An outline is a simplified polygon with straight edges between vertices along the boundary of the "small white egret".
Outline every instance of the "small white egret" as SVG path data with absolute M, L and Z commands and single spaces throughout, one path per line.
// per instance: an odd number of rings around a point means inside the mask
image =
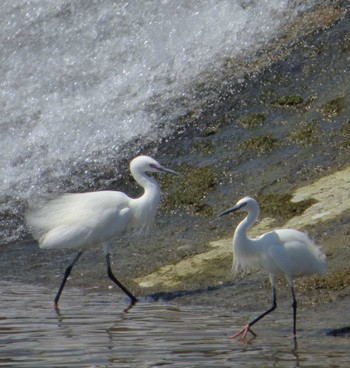
M 107 267 L 107 274 L 114 283 L 123 290 L 133 304 L 137 301 L 136 297 L 119 282 L 111 271 L 110 262 L 110 241 L 119 236 L 125 231 L 130 231 L 134 229 L 147 227 L 152 224 L 156 214 L 157 207 L 160 201 L 161 190 L 156 180 L 148 176 L 145 172 L 161 172 L 179 175 L 176 171 L 165 168 L 152 158 L 145 156 L 140 156 L 133 159 L 130 164 L 130 170 L 136 182 L 144 188 L 144 194 L 138 198 L 134 199 L 119 191 L 105 191 L 71 194 L 66 194 L 49 202 L 40 209 L 26 214 L 27 223 L 34 236 L 38 241 L 41 248 L 51 249 L 76 248 L 80 250 L 67 268 L 60 286 L 54 300 L 54 305 L 57 306 L 61 294 L 71 270 L 82 254 L 83 250 L 98 244 L 103 244 Z
M 293 286 L 293 282 L 296 277 L 317 273 L 326 274 L 326 263 L 325 256 L 314 243 L 305 233 L 292 229 L 280 229 L 268 232 L 254 239 L 247 237 L 247 231 L 257 219 L 260 211 L 257 201 L 250 197 L 245 197 L 239 200 L 235 206 L 224 211 L 217 215 L 220 217 L 234 211 L 245 211 L 249 213 L 244 220 L 240 222 L 235 231 L 233 239 L 234 259 L 236 270 L 240 266 L 244 268 L 250 267 L 263 269 L 268 272 L 272 288 L 272 306 L 245 326 L 237 333 L 232 336 L 232 338 L 242 335 L 242 341 L 250 331 L 254 336 L 256 336 L 250 327 L 276 308 L 277 304 L 276 299 L 276 278 L 282 275 L 285 276 L 291 288 L 293 313 L 293 330 L 294 338 L 296 335 L 296 321 L 297 303 Z

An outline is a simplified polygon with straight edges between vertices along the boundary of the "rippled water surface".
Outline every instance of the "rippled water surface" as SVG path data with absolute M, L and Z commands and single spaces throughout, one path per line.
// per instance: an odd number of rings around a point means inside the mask
M 313 320 L 302 321 L 303 327 L 300 332 L 297 349 L 293 350 L 293 340 L 290 336 L 286 321 L 280 320 L 285 311 L 278 312 L 275 317 L 257 328 L 258 338 L 246 344 L 228 338 L 230 334 L 247 316 L 236 315 L 231 311 L 206 307 L 190 307 L 143 300 L 128 310 L 125 298 L 114 291 L 109 294 L 98 294 L 77 289 L 66 289 L 59 313 L 51 307 L 52 291 L 43 287 L 4 283 L 1 288 L 0 341 L 0 367 L 158 367 L 162 366 L 179 367 L 216 367 L 265 366 L 291 367 L 314 366 L 320 367 L 339 366 L 346 366 L 350 363 L 349 338 L 327 337 L 317 324 L 317 314 Z M 262 334 L 263 327 L 267 327 L 266 334 Z

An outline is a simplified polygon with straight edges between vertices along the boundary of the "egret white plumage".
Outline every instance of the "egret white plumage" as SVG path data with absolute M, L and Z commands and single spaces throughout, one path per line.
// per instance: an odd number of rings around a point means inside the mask
M 318 273 L 323 274 L 327 273 L 325 256 L 314 243 L 305 233 L 292 229 L 279 229 L 268 232 L 254 239 L 248 237 L 247 232 L 252 225 L 257 220 L 260 210 L 257 201 L 250 197 L 245 197 L 239 200 L 235 206 L 220 213 L 219 217 L 235 211 L 245 211 L 249 213 L 244 220 L 240 222 L 235 231 L 233 239 L 234 259 L 236 269 L 240 266 L 244 268 L 259 268 L 268 272 L 272 288 L 272 306 L 245 326 L 237 333 L 232 336 L 233 339 L 241 334 L 243 340 L 250 331 L 255 337 L 255 333 L 251 330 L 251 326 L 275 309 L 277 305 L 276 298 L 276 278 L 282 275 L 285 276 L 291 288 L 293 313 L 293 333 L 296 337 L 296 323 L 297 303 L 294 289 L 293 282 L 296 277 Z
M 138 198 L 134 199 L 119 191 L 104 191 L 63 195 L 49 202 L 40 209 L 26 214 L 27 223 L 33 234 L 34 238 L 38 240 L 40 248 L 53 249 L 72 248 L 80 250 L 67 268 L 53 304 L 57 306 L 61 294 L 71 270 L 80 257 L 84 249 L 100 244 L 103 244 L 107 267 L 107 273 L 110 279 L 126 293 L 133 304 L 137 301 L 136 297 L 124 286 L 118 281 L 112 272 L 110 264 L 110 244 L 113 239 L 128 231 L 149 226 L 153 223 L 160 200 L 161 190 L 156 180 L 145 173 L 152 172 L 169 173 L 175 175 L 181 175 L 176 172 L 164 167 L 150 156 L 138 156 L 130 162 L 130 171 L 136 182 L 144 188 L 144 194 Z

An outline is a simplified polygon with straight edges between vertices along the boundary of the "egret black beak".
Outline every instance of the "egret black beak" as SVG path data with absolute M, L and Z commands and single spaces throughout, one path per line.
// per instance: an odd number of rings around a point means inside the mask
M 158 166 L 157 169 L 158 171 L 171 174 L 176 176 L 180 176 L 183 175 L 173 170 L 166 168 L 162 166 Z
M 236 205 L 219 213 L 217 217 L 221 217 L 229 213 L 237 211 L 241 209 L 245 204 L 240 204 L 242 205 Z

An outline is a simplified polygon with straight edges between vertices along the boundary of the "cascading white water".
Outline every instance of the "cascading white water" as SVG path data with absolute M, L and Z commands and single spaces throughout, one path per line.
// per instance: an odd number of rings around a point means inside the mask
M 188 86 L 195 82 L 199 73 L 210 66 L 219 68 L 223 59 L 257 49 L 279 32 L 281 26 L 316 1 L 260 0 L 202 0 L 89 1 L 47 0 L 5 0 L 0 3 L 0 34 L 1 40 L 0 87 L 0 212 L 6 220 L 6 213 L 13 212 L 18 204 L 36 194 L 54 190 L 56 186 L 62 192 L 61 182 L 69 173 L 72 166 L 92 162 L 97 166 L 112 156 L 118 158 L 120 148 L 136 138 L 143 140 L 156 140 L 161 135 L 171 134 L 171 125 L 167 122 L 191 110 L 196 102 L 188 93 Z M 7 225 L 0 228 L 3 242 L 16 239 L 19 231 L 8 230 Z M 184 106 L 172 106 L 170 101 L 182 97 L 187 101 Z M 172 116 L 164 116 L 158 112 L 164 108 Z M 159 123 L 167 127 L 160 132 L 157 128 Z

